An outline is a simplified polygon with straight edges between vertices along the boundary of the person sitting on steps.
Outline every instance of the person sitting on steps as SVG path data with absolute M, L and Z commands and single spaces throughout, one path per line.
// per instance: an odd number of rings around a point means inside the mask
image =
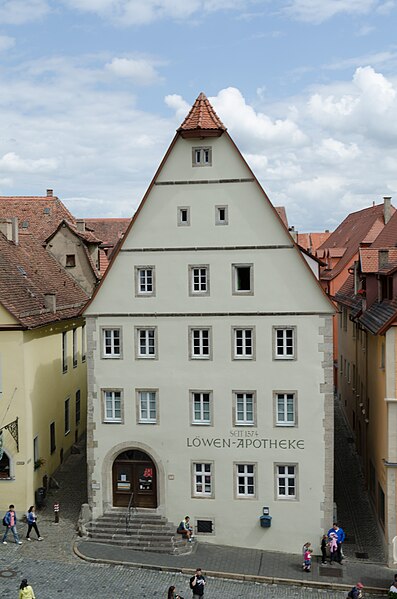
M 180 523 L 177 529 L 177 533 L 182 535 L 182 538 L 184 538 L 191 542 L 193 534 L 193 530 L 190 524 L 190 518 L 189 516 L 185 516 L 184 520 L 180 522 Z

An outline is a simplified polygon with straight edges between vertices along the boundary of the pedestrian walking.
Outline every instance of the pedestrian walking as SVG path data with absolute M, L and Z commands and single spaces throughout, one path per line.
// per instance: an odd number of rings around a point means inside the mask
M 202 572 L 201 568 L 197 568 L 194 576 L 190 578 L 190 587 L 192 590 L 193 595 L 193 599 L 197 599 L 199 597 L 203 597 L 204 593 L 204 589 L 206 582 Z
M 304 558 L 306 550 L 311 547 L 311 543 L 309 542 L 307 542 L 303 545 L 302 550 L 302 568 L 304 565 Z
M 20 585 L 19 595 L 19 599 L 35 599 L 35 595 L 33 589 L 28 583 L 27 579 L 23 579 Z
M 326 564 L 327 564 L 327 550 L 328 540 L 327 535 L 323 535 L 321 542 L 322 563 L 323 565 Z
M 351 590 L 348 594 L 348 599 L 362 599 L 363 595 L 362 593 L 362 589 L 364 588 L 363 584 L 359 581 Z
M 304 560 L 303 569 L 305 572 L 310 572 L 311 570 L 311 557 L 312 551 L 310 547 L 308 547 L 305 552 L 304 556 Z
M 20 545 L 23 543 L 19 539 L 16 528 L 17 518 L 14 505 L 10 503 L 9 509 L 6 513 L 3 519 L 3 523 L 6 528 L 3 537 L 2 541 L 5 546 L 7 543 L 6 539 L 9 531 L 13 532 L 15 543 Z
M 336 561 L 338 561 L 341 565 L 342 561 L 342 545 L 345 539 L 345 533 L 343 529 L 335 522 L 334 522 L 332 528 L 327 532 L 329 538 L 331 534 L 331 533 L 335 533 L 337 536 L 337 557 Z
M 41 536 L 37 526 L 37 518 L 34 510 L 34 506 L 30 506 L 28 511 L 27 514 L 28 530 L 27 531 L 26 538 L 29 542 L 31 540 L 30 535 L 32 528 L 34 529 L 37 535 L 38 541 L 42 541 L 43 539 Z
M 168 590 L 167 599 L 184 599 L 180 595 L 176 593 L 176 587 L 174 586 L 170 586 Z

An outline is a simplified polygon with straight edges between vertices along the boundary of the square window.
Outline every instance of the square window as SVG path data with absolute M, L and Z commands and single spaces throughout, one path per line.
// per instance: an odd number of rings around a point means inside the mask
M 228 206 L 215 206 L 215 224 L 218 225 L 227 225 L 228 223 Z
M 209 265 L 189 265 L 189 295 L 209 295 Z
M 117 359 L 121 358 L 121 328 L 102 328 L 102 357 L 104 358 Z
M 193 463 L 193 497 L 213 497 L 213 463 Z
M 103 390 L 104 412 L 104 423 L 122 423 L 122 394 L 121 390 Z
M 237 328 L 233 328 L 233 359 L 254 359 L 254 328 Z
M 296 402 L 295 393 L 275 393 L 276 409 L 276 426 L 296 426 Z
M 67 268 L 71 268 L 76 266 L 76 261 L 75 254 L 67 254 L 66 256 L 66 260 L 65 265 Z
M 190 359 L 212 359 L 211 352 L 211 329 L 209 328 L 201 329 L 193 328 L 189 329 L 190 341 Z
M 157 424 L 158 420 L 158 416 L 157 399 L 158 395 L 157 390 L 137 390 L 138 408 L 138 423 L 145 424 Z
M 274 359 L 296 359 L 296 327 L 274 327 Z
M 177 222 L 178 226 L 190 226 L 190 207 L 178 207 L 177 212 L 177 217 L 178 215 Z
M 155 270 L 154 266 L 136 266 L 135 269 L 135 280 L 136 296 L 146 297 L 155 295 Z
M 192 409 L 192 425 L 210 425 L 212 420 L 211 415 L 211 407 L 212 393 L 209 391 L 191 391 Z
M 233 264 L 232 267 L 233 290 L 233 294 L 240 295 L 253 295 L 253 264 Z
M 195 167 L 203 167 L 212 165 L 212 148 L 209 146 L 203 146 L 201 147 L 196 147 L 192 148 L 192 165 Z
M 282 465 L 276 464 L 276 499 L 290 499 L 297 500 L 297 466 L 290 464 Z
M 251 391 L 250 392 L 236 391 L 234 393 L 234 426 L 253 426 L 255 423 L 255 393 Z
M 255 498 L 256 491 L 255 474 L 255 464 L 235 464 L 236 473 L 235 477 L 236 481 L 236 498 Z
M 139 359 L 157 359 L 157 332 L 156 328 L 140 328 L 136 327 L 136 357 Z

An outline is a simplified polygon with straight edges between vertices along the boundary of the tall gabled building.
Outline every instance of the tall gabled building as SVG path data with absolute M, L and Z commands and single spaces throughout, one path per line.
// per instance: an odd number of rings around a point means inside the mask
M 201 93 L 172 141 L 106 273 L 84 313 L 87 321 L 89 501 L 95 518 L 114 506 L 127 506 L 131 497 L 136 508 L 153 508 L 176 524 L 186 514 L 190 514 L 197 536 L 209 542 L 300 552 L 302 539 L 317 538 L 333 519 L 333 446 L 332 323 L 333 307 L 253 174 L 206 97 Z M 272 518 L 270 528 L 259 526 L 264 507 Z

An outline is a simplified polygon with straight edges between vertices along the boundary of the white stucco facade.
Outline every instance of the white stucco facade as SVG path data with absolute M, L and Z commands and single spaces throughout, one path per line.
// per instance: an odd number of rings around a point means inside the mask
M 196 528 L 209 521 L 212 533 L 202 533 L 204 541 L 231 545 L 298 552 L 305 541 L 315 543 L 332 522 L 333 486 L 332 308 L 307 264 L 227 133 L 216 137 L 204 139 L 176 137 L 127 234 L 115 260 L 86 311 L 87 324 L 89 388 L 88 429 L 89 497 L 95 518 L 114 504 L 116 486 L 132 489 L 125 475 L 112 472 L 115 458 L 127 450 L 143 451 L 152 461 L 156 472 L 154 507 L 176 524 L 188 513 Z M 211 165 L 197 167 L 192 163 L 195 147 L 211 147 Z M 282 357 L 277 349 L 278 329 L 288 336 L 290 349 Z M 150 291 L 140 293 L 140 272 L 151 271 Z M 261 528 L 259 520 L 265 506 L 272 517 L 271 528 Z M 152 401 L 149 415 L 141 409 L 149 394 Z M 200 292 L 194 289 L 194 275 L 202 275 Z M 103 340 L 118 331 L 106 350 Z M 112 400 L 118 402 L 112 420 Z

